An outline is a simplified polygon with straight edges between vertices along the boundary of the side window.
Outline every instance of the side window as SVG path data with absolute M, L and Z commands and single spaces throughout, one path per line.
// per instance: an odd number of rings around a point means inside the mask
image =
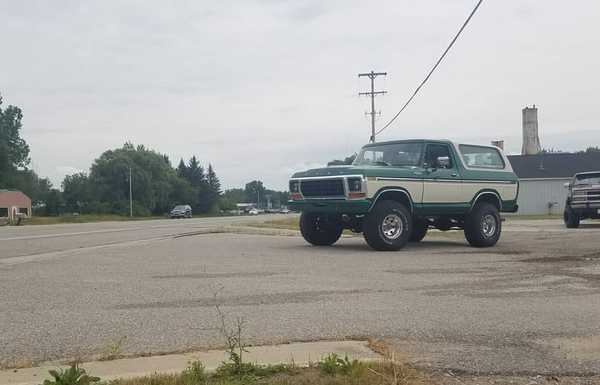
M 425 158 L 424 161 L 427 167 L 432 167 L 444 169 L 450 169 L 454 168 L 454 164 L 449 147 L 443 144 L 428 144 L 426 148 Z
M 466 145 L 459 145 L 459 149 L 467 167 L 477 168 L 500 169 L 505 169 L 505 163 L 499 152 L 496 148 L 480 146 Z

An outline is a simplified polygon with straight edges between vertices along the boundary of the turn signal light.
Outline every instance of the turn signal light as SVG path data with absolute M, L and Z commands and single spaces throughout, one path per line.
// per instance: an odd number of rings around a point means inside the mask
M 296 200 L 294 201 L 301 200 L 302 200 L 302 195 L 299 193 L 291 193 L 290 196 L 291 200 Z
M 352 199 L 365 198 L 367 194 L 363 192 L 349 192 L 348 195 L 349 198 Z

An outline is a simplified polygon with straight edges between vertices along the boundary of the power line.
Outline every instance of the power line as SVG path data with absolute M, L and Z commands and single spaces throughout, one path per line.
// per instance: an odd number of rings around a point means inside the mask
M 429 72 L 423 81 L 421 82 L 412 95 L 393 118 L 383 127 L 376 132 L 375 132 L 374 136 L 379 134 L 391 125 L 395 120 L 409 105 L 420 90 L 426 83 L 442 61 L 454 44 L 463 31 L 470 21 L 480 6 L 483 0 L 479 0 L 474 8 L 468 17 L 443 53 Z
M 377 114 L 375 110 L 375 96 L 381 94 L 385 94 L 387 91 L 374 91 L 374 81 L 377 76 L 387 76 L 387 72 L 376 72 L 372 71 L 368 73 L 362 73 L 358 74 L 358 77 L 365 77 L 365 76 L 370 78 L 371 90 L 370 92 L 359 92 L 359 96 L 368 95 L 371 97 L 371 112 L 365 114 L 371 115 L 371 134 L 370 141 L 373 142 L 375 141 L 375 115 Z

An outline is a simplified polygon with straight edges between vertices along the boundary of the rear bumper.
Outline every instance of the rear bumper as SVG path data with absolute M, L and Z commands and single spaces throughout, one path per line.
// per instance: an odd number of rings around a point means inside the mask
M 288 209 L 295 211 L 328 213 L 349 214 L 364 214 L 368 212 L 371 205 L 371 200 L 339 200 L 313 200 L 291 201 L 288 202 Z

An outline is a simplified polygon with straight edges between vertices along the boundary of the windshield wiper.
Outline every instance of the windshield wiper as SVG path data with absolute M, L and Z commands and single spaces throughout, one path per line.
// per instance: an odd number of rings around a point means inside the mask
M 373 163 L 377 165 L 390 166 L 392 166 L 392 164 L 384 161 L 374 161 Z

